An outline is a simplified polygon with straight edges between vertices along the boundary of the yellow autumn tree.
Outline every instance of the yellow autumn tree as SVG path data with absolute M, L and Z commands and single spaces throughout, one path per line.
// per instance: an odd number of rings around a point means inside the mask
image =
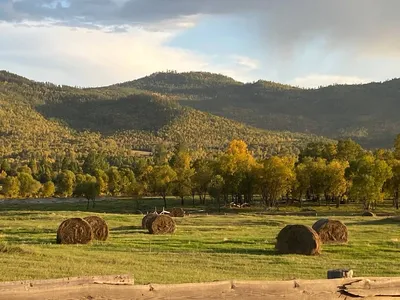
M 244 195 L 245 201 L 250 201 L 252 197 L 254 184 L 256 178 L 254 170 L 257 165 L 256 161 L 250 152 L 246 143 L 241 140 L 233 140 L 229 145 L 225 153 L 220 157 L 219 164 L 220 171 L 224 180 L 224 193 L 226 197 L 230 193 L 233 199 L 242 202 Z

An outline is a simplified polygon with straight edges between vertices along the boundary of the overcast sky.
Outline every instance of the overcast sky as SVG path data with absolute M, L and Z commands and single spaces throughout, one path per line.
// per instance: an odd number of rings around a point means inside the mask
M 313 87 L 335 83 L 353 83 L 373 81 L 382 81 L 400 76 L 400 0 L 186 0 L 0 0 L 0 69 L 5 69 L 35 80 L 82 86 L 99 86 L 135 79 L 157 71 L 173 70 L 182 71 L 207 71 L 221 73 L 245 82 L 264 79 L 306 87 Z

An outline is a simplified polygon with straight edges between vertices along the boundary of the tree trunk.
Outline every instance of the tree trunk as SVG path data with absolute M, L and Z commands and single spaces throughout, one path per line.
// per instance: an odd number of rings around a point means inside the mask
M 182 197 L 181 195 L 181 206 L 184 206 L 184 196 Z
M 164 194 L 162 195 L 164 203 L 164 208 L 168 208 L 167 207 L 166 195 Z
M 336 208 L 339 208 L 340 206 L 340 201 L 341 201 L 340 197 L 336 197 Z

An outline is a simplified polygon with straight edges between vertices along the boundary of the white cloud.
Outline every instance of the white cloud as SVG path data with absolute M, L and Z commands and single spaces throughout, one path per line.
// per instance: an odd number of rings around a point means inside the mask
M 231 58 L 236 64 L 244 67 L 250 70 L 255 70 L 259 68 L 260 64 L 261 63 L 257 60 L 253 59 L 249 57 L 237 55 L 232 55 Z
M 80 28 L 71 28 L 59 26 L 47 26 L 41 23 L 31 27 L 21 26 L 16 26 L 6 23 L 0 23 L 1 40 L 0 57 L 0 69 L 5 69 L 39 81 L 47 81 L 62 84 L 85 86 L 96 86 L 112 84 L 130 80 L 147 75 L 154 72 L 170 69 L 180 71 L 207 71 L 224 73 L 240 80 L 248 77 L 247 67 L 241 67 L 232 62 L 221 65 L 214 65 L 211 58 L 196 52 L 165 45 L 176 35 L 177 31 L 157 32 L 131 28 L 124 33 L 108 33 L 103 31 Z
M 317 88 L 321 86 L 326 86 L 334 84 L 358 84 L 365 83 L 373 81 L 365 78 L 361 78 L 354 76 L 350 76 L 330 75 L 316 74 L 312 74 L 303 77 L 299 77 L 294 79 L 289 82 L 290 85 L 306 88 Z

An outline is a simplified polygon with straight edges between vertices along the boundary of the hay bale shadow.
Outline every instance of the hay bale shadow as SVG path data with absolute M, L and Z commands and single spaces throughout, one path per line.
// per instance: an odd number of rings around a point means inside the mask
M 110 232 L 118 232 L 120 234 L 121 232 L 128 231 L 142 231 L 142 227 L 140 226 L 121 226 L 119 227 L 112 228 L 111 227 Z
M 365 221 L 359 222 L 356 224 L 361 225 L 390 225 L 395 224 L 400 225 L 400 218 L 396 217 L 390 217 L 388 218 L 376 219 Z

